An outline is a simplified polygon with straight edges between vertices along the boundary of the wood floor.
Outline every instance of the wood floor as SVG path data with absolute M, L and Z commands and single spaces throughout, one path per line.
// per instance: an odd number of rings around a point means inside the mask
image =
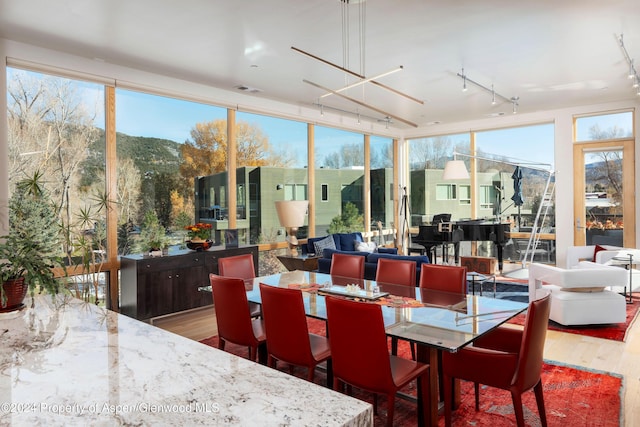
M 617 373 L 624 376 L 623 410 L 624 426 L 635 426 L 640 425 L 640 321 L 635 321 L 628 330 L 625 343 L 548 330 L 545 348 L 545 359 L 595 370 Z M 154 320 L 153 325 L 195 340 L 200 340 L 216 334 L 216 325 L 214 311 L 212 306 Z

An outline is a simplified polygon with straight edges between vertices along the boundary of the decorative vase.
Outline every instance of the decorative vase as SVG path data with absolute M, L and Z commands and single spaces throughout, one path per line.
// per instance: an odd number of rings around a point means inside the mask
M 23 302 L 28 290 L 28 284 L 25 282 L 24 277 L 19 277 L 21 278 L 8 280 L 2 283 L 4 296 L 6 297 L 6 305 L 2 306 L 0 303 L 0 312 L 9 312 L 21 309 L 24 305 Z
M 214 245 L 211 239 L 204 240 L 200 239 L 199 241 L 193 239 L 186 241 L 186 243 L 187 247 L 192 250 L 199 251 L 203 251 L 207 250 Z

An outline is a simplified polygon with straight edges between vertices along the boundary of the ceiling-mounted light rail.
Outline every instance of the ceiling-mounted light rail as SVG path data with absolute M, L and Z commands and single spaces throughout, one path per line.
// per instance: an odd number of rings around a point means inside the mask
M 412 122 L 370 105 L 365 103 L 361 101 L 330 89 L 318 84 L 305 79 L 303 79 L 303 82 L 328 92 L 331 92 L 332 94 L 340 97 L 355 103 L 366 108 L 379 113 L 416 128 L 419 126 Z
M 512 104 L 514 115 L 517 111 L 519 97 L 515 96 L 509 98 L 500 94 L 496 92 L 493 85 L 489 88 L 469 78 L 465 73 L 462 67 L 461 73 L 457 73 L 457 76 L 463 80 L 463 92 L 467 90 L 467 82 L 472 84 L 484 90 L 489 93 L 492 97 L 491 104 L 495 106 L 497 97 L 503 100 Z
M 632 87 L 636 89 L 636 94 L 640 97 L 640 79 L 634 65 L 634 59 L 630 57 L 630 56 L 624 44 L 623 35 L 622 33 L 618 38 L 619 44 L 629 68 L 628 74 L 628 78 L 632 80 Z

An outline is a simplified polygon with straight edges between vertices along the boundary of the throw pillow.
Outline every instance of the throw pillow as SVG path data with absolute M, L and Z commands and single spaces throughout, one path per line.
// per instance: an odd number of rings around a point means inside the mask
M 601 251 L 605 251 L 608 249 L 604 247 L 599 245 L 596 245 L 594 251 L 594 253 L 592 261 L 595 262 L 596 262 L 596 255 Z
M 318 256 L 322 256 L 324 248 L 325 249 L 336 249 L 335 243 L 333 238 L 332 236 L 328 236 L 322 240 L 316 241 L 314 243 L 315 252 Z
M 376 252 L 376 246 L 375 242 L 365 242 L 355 241 L 355 251 L 374 253 L 372 252 Z

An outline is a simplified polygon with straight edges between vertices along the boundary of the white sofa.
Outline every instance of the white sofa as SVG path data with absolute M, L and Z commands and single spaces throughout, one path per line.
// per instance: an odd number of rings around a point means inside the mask
M 627 257 L 632 253 L 634 263 L 640 264 L 640 250 L 636 249 L 624 248 L 613 246 L 599 245 L 607 249 L 598 251 L 595 255 L 595 261 L 594 259 L 595 245 L 589 245 L 587 246 L 571 246 L 567 247 L 566 266 L 569 269 L 591 267 L 595 266 L 591 264 L 611 266 L 615 264 L 619 268 L 623 269 L 625 266 L 624 262 L 613 260 L 614 257 Z M 622 293 L 629 290 L 629 281 L 633 281 L 631 287 L 633 291 L 640 291 L 640 270 L 636 269 L 632 269 L 630 277 L 627 271 L 627 280 L 625 284 L 621 286 L 609 286 L 607 289 Z
M 565 269 L 544 264 L 532 263 L 529 267 L 529 301 L 539 298 L 541 293 L 551 292 L 551 306 L 549 318 L 555 322 L 565 326 L 576 325 L 623 323 L 626 319 L 626 304 L 625 297 L 619 293 L 604 289 L 609 286 L 624 286 L 627 280 L 627 271 L 621 268 L 603 265 L 581 266 L 581 268 Z

